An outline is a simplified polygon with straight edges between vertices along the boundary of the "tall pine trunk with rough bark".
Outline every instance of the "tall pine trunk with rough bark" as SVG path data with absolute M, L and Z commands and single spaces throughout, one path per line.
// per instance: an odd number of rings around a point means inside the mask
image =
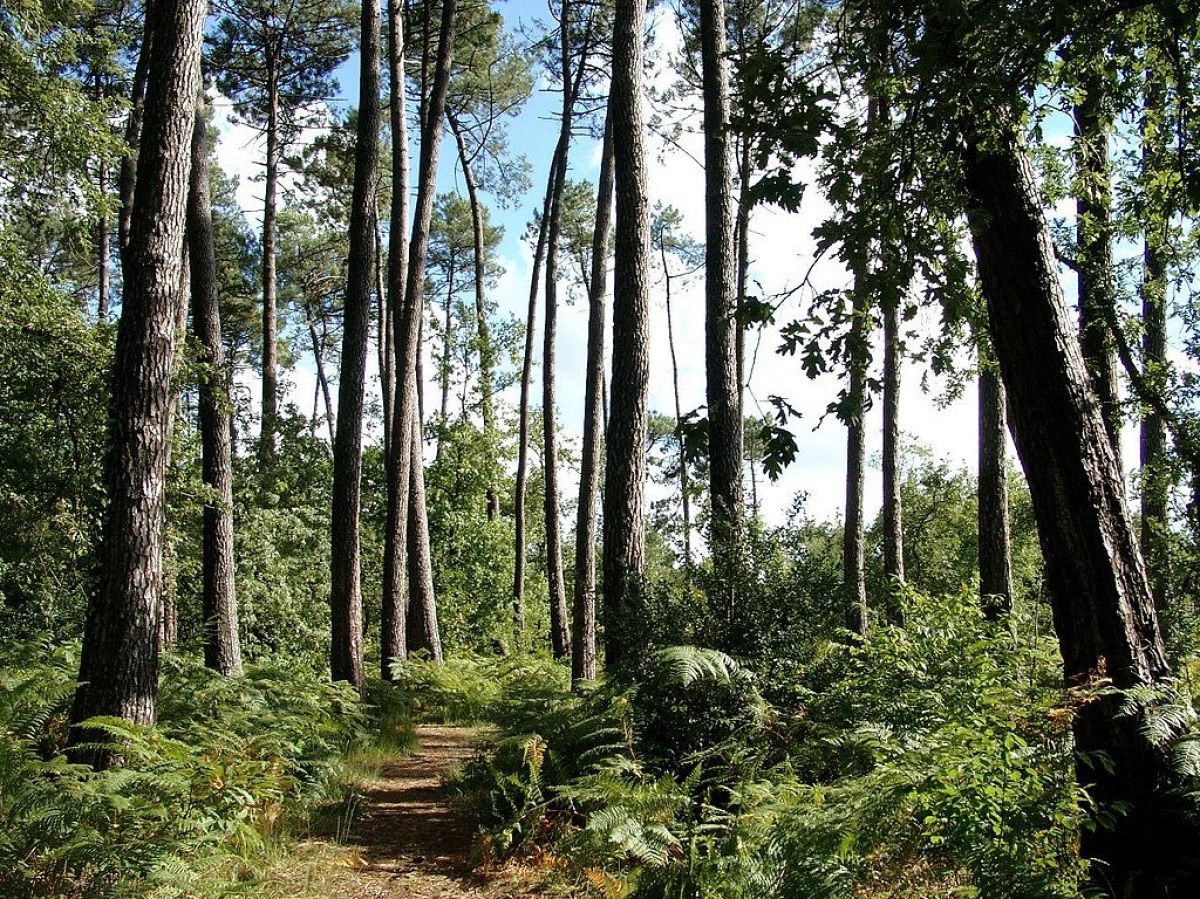
M 388 62 L 390 95 L 389 110 L 392 138 L 391 168 L 392 184 L 386 288 L 392 334 L 394 381 L 391 439 L 387 450 L 386 475 L 387 492 L 381 608 L 381 675 L 384 680 L 393 679 L 393 666 L 407 657 L 407 611 L 406 588 L 410 449 L 413 436 L 411 418 L 401 418 L 402 402 L 401 394 L 408 389 L 411 359 L 405 355 L 408 323 L 403 316 L 408 262 L 408 243 L 407 238 L 409 162 L 406 109 L 404 8 L 402 0 L 388 0 L 389 41 Z
M 416 199 L 406 265 L 403 302 L 396 315 L 397 402 L 393 418 L 395 430 L 390 477 L 394 479 L 390 494 L 398 501 L 390 512 L 386 539 L 394 542 L 386 561 L 391 567 L 388 589 L 393 592 L 401 577 L 398 562 L 407 562 L 409 599 L 406 627 L 410 649 L 419 648 L 412 640 L 418 634 L 434 659 L 441 661 L 440 637 L 437 631 L 436 600 L 429 556 L 429 536 L 425 503 L 420 391 L 418 382 L 425 267 L 438 167 L 438 159 L 453 52 L 457 7 L 457 0 L 444 0 L 441 9 L 436 63 L 427 101 L 421 104 L 422 133 Z M 427 17 L 424 30 L 427 35 L 432 24 Z M 399 525 L 400 515 L 407 516 L 407 525 Z M 397 538 L 403 536 L 406 550 L 402 550 Z M 400 486 L 400 478 L 405 478 L 405 487 Z
M 167 418 L 170 422 L 170 433 L 173 438 L 177 424 L 177 416 L 181 394 L 178 376 L 184 357 L 183 349 L 186 342 L 186 331 L 191 293 L 190 253 L 187 238 L 187 213 L 185 209 L 184 241 L 175 310 L 175 323 L 177 350 L 171 373 L 172 387 Z M 164 579 L 160 600 L 158 639 L 160 653 L 175 650 L 179 633 L 178 622 L 177 581 Z M 173 441 L 168 441 L 165 468 L 170 472 Z M 172 546 L 166 545 L 163 553 L 172 553 Z M 164 556 L 169 563 L 173 556 Z
M 994 347 L 1008 396 L 1012 433 L 1028 479 L 1067 686 L 1088 692 L 1089 699 L 1074 706 L 1073 729 L 1077 780 L 1107 819 L 1103 826 L 1082 829 L 1080 852 L 1092 861 L 1095 884 L 1116 895 L 1161 896 L 1184 894 L 1200 875 L 1195 846 L 1200 836 L 1193 800 L 1179 790 L 1173 748 L 1187 726 L 1162 712 L 1163 693 L 1171 679 L 1146 572 L 1126 500 L 1119 462 L 1062 292 L 1057 263 L 1034 173 L 1015 127 L 997 121 L 1003 111 L 994 111 L 985 139 L 968 124 L 962 153 L 971 227 Z
M 1107 432 L 1120 461 L 1120 410 L 1114 339 L 1110 329 L 1116 300 L 1109 153 L 1109 132 L 1112 118 L 1105 112 L 1105 99 L 1101 85 L 1092 76 L 1083 87 L 1084 95 L 1075 107 L 1076 214 L 1077 256 L 1080 339 L 1086 365 L 1103 412 Z
M 562 557 L 561 515 L 559 507 L 557 423 L 555 385 L 558 296 L 558 269 L 562 206 L 569 160 L 574 99 L 572 91 L 570 41 L 572 22 L 570 0 L 560 0 L 560 56 L 563 91 L 558 152 L 553 164 L 553 185 L 551 193 L 550 216 L 547 229 L 545 299 L 542 366 L 543 382 L 542 412 L 543 416 L 544 512 L 551 649 L 556 659 L 570 656 L 570 635 Z
M 407 616 L 409 651 L 425 651 L 434 662 L 441 663 L 443 656 L 435 598 L 431 549 L 427 516 L 423 461 L 421 455 L 421 429 L 419 421 L 413 421 L 412 426 L 414 437 L 410 442 L 412 457 L 410 464 L 409 507 L 407 561 L 408 565 L 409 605 Z
M 529 398 L 531 387 L 534 345 L 536 329 L 536 313 L 542 265 L 545 254 L 555 168 L 553 164 L 540 219 L 534 253 L 527 313 L 518 416 L 518 458 L 514 490 L 514 573 L 512 595 L 514 622 L 514 639 L 517 649 L 521 647 L 524 637 L 524 599 L 526 555 L 526 521 L 525 510 L 528 473 L 529 433 Z
M 375 288 L 376 296 L 377 332 L 377 345 L 383 419 L 383 451 L 385 461 L 389 451 L 392 435 L 392 415 L 394 411 L 396 382 L 395 377 L 395 348 L 391 306 L 388 300 L 386 285 L 386 271 L 378 203 L 376 196 L 376 207 L 373 213 Z
M 740 325 L 737 317 L 733 187 L 732 180 L 729 85 L 726 57 L 726 20 L 724 0 L 699 0 L 702 68 L 706 213 L 705 295 L 706 299 L 706 394 L 709 424 L 708 456 L 712 555 L 720 595 L 720 610 L 728 627 L 736 629 L 736 580 L 743 550 L 744 503 L 742 478 L 743 438 L 738 357 Z
M 683 422 L 678 357 L 675 338 L 672 296 L 672 277 L 669 267 L 665 241 L 658 239 L 664 276 L 664 294 L 668 343 L 671 365 L 676 430 L 678 431 Z M 693 561 L 692 539 L 691 491 L 686 446 L 681 436 L 678 441 L 678 472 L 681 504 L 685 578 L 690 585 Z
M 110 303 L 110 288 L 111 226 L 109 214 L 105 211 L 100 214 L 96 228 L 97 278 L 97 322 L 107 323 Z M 109 186 L 109 173 L 107 160 L 101 160 L 98 167 L 97 190 L 101 197 L 107 197 Z
M 1166 463 L 1167 444 L 1166 421 L 1159 410 L 1149 406 L 1143 413 L 1140 431 L 1141 545 L 1160 617 L 1167 608 L 1166 596 L 1170 579 L 1170 557 L 1167 546 L 1170 476 Z M 1143 266 L 1141 292 L 1143 326 L 1142 349 L 1144 379 L 1151 388 L 1161 392 L 1167 377 L 1167 279 L 1166 261 L 1168 210 L 1154 203 L 1148 210 L 1143 245 Z M 1143 171 L 1159 171 L 1166 163 L 1165 89 L 1151 62 L 1145 76 L 1141 130 Z
M 847 460 L 843 540 L 843 575 L 842 586 L 847 628 L 860 637 L 866 635 L 868 628 L 868 608 L 865 574 L 865 546 L 864 529 L 865 427 L 868 350 L 868 323 L 870 314 L 862 284 L 864 278 L 856 276 L 853 291 L 850 328 L 846 350 L 849 373 L 849 381 L 846 394 Z
M 205 500 L 202 525 L 202 605 L 204 664 L 227 676 L 240 676 L 242 668 L 235 587 L 233 508 L 233 462 L 228 419 L 232 409 L 224 378 L 225 365 L 217 288 L 216 260 L 208 176 L 208 121 L 202 90 L 198 96 L 194 127 L 186 230 L 190 264 L 190 285 L 193 329 L 200 347 L 199 361 L 203 366 L 198 390 L 203 482 L 211 493 Z
M 99 551 L 99 579 L 89 599 L 77 689 L 70 715 L 74 725 L 98 715 L 116 716 L 139 724 L 152 724 L 156 718 L 158 683 L 158 617 L 163 585 L 162 562 L 166 467 L 170 444 L 172 379 L 177 337 L 177 312 L 196 98 L 200 85 L 199 62 L 206 1 L 181 0 L 153 5 L 146 33 L 154 38 L 155 51 L 147 67 L 145 117 L 141 131 L 138 171 L 131 208 L 129 238 L 123 257 L 124 293 L 113 368 L 108 451 L 105 473 L 108 496 Z M 93 763 L 109 764 L 114 758 L 88 754 Z M 72 736 L 77 742 L 94 736 L 76 728 Z
M 359 108 L 357 124 L 353 189 L 350 215 L 348 260 L 336 435 L 333 450 L 333 477 L 331 531 L 331 671 L 333 679 L 348 681 L 361 691 L 364 687 L 360 542 L 362 423 L 373 283 L 375 195 L 379 162 L 380 86 L 379 80 L 380 0 L 363 0 L 361 18 Z
M 889 623 L 903 625 L 903 611 L 898 590 L 905 580 L 901 471 L 900 390 L 902 352 L 900 330 L 899 296 L 894 294 L 885 298 L 882 306 L 884 353 L 883 363 L 882 408 L 883 427 L 882 448 L 883 503 L 882 508 L 884 574 L 889 580 L 886 613 Z
M 978 444 L 977 505 L 978 555 L 981 603 L 986 617 L 995 621 L 1011 609 L 1013 593 L 1006 456 L 1007 415 L 1004 388 L 994 364 L 989 360 L 981 360 L 978 388 Z
M 260 461 L 268 465 L 274 458 L 278 412 L 277 307 L 276 246 L 276 217 L 278 174 L 281 157 L 279 125 L 279 98 L 277 74 L 268 59 L 267 75 L 268 85 L 268 111 L 266 133 L 267 144 L 262 229 L 262 340 L 261 361 L 262 401 L 259 452 Z
M 124 254 L 129 242 L 138 163 L 137 155 L 142 130 L 149 65 L 153 49 L 153 16 L 155 0 L 148 0 L 144 5 L 144 21 L 142 42 L 133 76 L 130 94 L 130 110 L 126 121 L 124 133 L 127 150 L 122 157 L 118 177 L 118 188 L 120 204 L 118 215 L 118 248 L 124 268 Z
M 611 116 L 606 114 L 597 195 L 589 285 L 589 308 L 582 448 L 575 553 L 575 575 L 572 626 L 572 681 L 593 680 L 597 675 L 596 615 L 596 538 L 599 474 L 604 427 L 603 406 L 608 249 L 612 207 L 614 140 L 611 127 Z
M 476 320 L 476 338 L 479 361 L 478 381 L 483 432 L 486 438 L 493 439 L 496 432 L 494 392 L 495 384 L 496 349 L 493 343 L 486 302 L 485 223 L 473 161 L 468 151 L 462 126 L 455 115 L 449 113 L 448 120 L 455 139 L 466 186 L 472 219 L 475 312 Z M 486 513 L 489 521 L 499 517 L 499 494 L 495 483 L 499 474 L 494 470 L 489 473 L 486 501 Z
M 640 620 L 645 560 L 645 525 L 644 521 L 650 342 L 649 288 L 650 264 L 649 204 L 643 102 L 643 64 L 645 5 L 641 0 L 615 0 L 610 112 L 615 142 L 616 233 L 614 275 L 612 387 L 606 449 L 603 533 L 605 650 L 609 671 L 637 658 L 644 647 L 644 629 Z

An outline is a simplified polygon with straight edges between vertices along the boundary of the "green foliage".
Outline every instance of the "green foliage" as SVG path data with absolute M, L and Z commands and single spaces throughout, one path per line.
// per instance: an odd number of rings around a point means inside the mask
M 208 42 L 208 60 L 221 91 L 235 101 L 234 110 L 239 119 L 261 130 L 277 127 L 281 146 L 287 146 L 297 138 L 303 128 L 319 119 L 317 101 L 333 95 L 338 87 L 331 74 L 346 58 L 351 48 L 356 12 L 354 5 L 343 0 L 332 2 L 305 0 L 280 8 L 274 2 L 221 2 L 215 5 L 219 17 Z
M 189 660 L 167 657 L 158 727 L 137 727 L 118 719 L 95 719 L 88 723 L 118 747 L 123 766 L 100 772 L 68 763 L 62 752 L 67 711 L 79 662 L 74 648 L 31 642 L 8 645 L 0 658 L 0 891 L 5 896 L 171 897 L 209 893 L 229 874 L 251 879 L 271 844 L 302 823 L 315 803 L 338 797 L 343 770 L 341 759 L 351 747 L 366 740 L 368 717 L 356 694 L 344 685 L 332 685 L 293 666 L 249 666 L 243 679 L 227 680 Z
M 280 423 L 280 459 L 267 472 L 260 472 L 253 457 L 238 458 L 234 481 L 254 484 L 257 488 L 239 490 L 235 497 L 236 572 L 243 651 L 249 659 L 274 655 L 306 661 L 310 666 L 324 670 L 328 640 L 329 516 L 332 469 L 327 446 L 307 433 L 302 420 L 291 416 Z M 193 607 L 198 611 L 200 602 L 196 596 Z
M 440 665 L 414 657 L 397 666 L 394 674 L 395 700 L 413 721 L 471 724 L 500 720 L 527 713 L 539 704 L 562 695 L 569 685 L 568 672 L 561 666 L 547 659 L 525 655 L 503 657 L 462 655 L 450 658 Z
M 1032 636 L 1030 620 L 1017 614 L 1003 627 L 984 622 L 975 596 L 965 592 L 937 599 L 908 591 L 905 628 L 879 628 L 855 646 L 816 638 L 794 654 L 793 686 L 772 706 L 757 696 L 751 672 L 715 651 L 675 646 L 652 655 L 639 681 L 620 692 L 613 687 L 540 706 L 537 731 L 506 725 L 492 755 L 471 765 L 463 783 L 481 809 L 491 851 L 513 851 L 537 842 L 550 844 L 570 862 L 570 876 L 606 895 L 725 897 L 836 897 L 886 890 L 888 895 L 1075 896 L 1081 872 L 1074 845 L 1082 807 L 1073 775 L 1069 723 L 1052 643 Z
M 93 546 L 97 533 L 102 496 L 101 471 L 107 417 L 107 373 L 111 351 L 111 333 L 89 325 L 75 302 L 49 284 L 22 256 L 19 249 L 0 232 L 0 387 L 0 507 L 3 511 L 0 544 L 0 634 L 5 640 L 46 629 L 65 635 L 76 633 L 81 625 Z

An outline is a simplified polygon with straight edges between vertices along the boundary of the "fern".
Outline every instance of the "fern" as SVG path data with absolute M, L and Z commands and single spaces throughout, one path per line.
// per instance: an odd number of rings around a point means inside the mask
M 223 679 L 193 662 L 171 657 L 165 659 L 160 724 L 143 728 L 117 718 L 92 718 L 87 727 L 121 755 L 125 766 L 100 772 L 68 763 L 61 753 L 65 719 L 77 668 L 74 649 L 37 644 L 9 646 L 0 657 L 0 895 L 18 897 L 46 895 L 104 897 L 187 895 L 209 887 L 208 875 L 232 855 L 253 865 L 264 858 L 279 815 L 303 818 L 308 807 L 339 789 L 343 754 L 366 738 L 367 714 L 354 692 L 299 669 L 252 665 L 242 680 Z

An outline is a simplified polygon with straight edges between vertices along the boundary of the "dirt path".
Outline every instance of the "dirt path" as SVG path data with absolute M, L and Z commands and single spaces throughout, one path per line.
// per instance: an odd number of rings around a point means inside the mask
M 377 781 L 369 784 L 364 800 L 364 814 L 349 834 L 344 846 L 358 862 L 357 870 L 341 872 L 339 895 L 377 899 L 450 899 L 520 899 L 544 895 L 534 871 L 510 866 L 494 870 L 477 870 L 472 863 L 471 852 L 475 823 L 454 804 L 443 779 L 450 770 L 470 759 L 480 736 L 477 730 L 460 727 L 422 726 L 416 729 L 421 748 L 385 768 Z

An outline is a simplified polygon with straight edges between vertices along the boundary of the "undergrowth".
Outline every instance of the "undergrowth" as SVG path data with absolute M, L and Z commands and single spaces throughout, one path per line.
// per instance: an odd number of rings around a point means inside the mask
M 555 859 L 576 891 L 606 897 L 776 897 L 905 896 L 1064 897 L 1078 895 L 1081 872 L 1076 841 L 1082 806 L 1071 768 L 1069 721 L 1052 643 L 1016 634 L 1032 632 L 1015 619 L 1002 626 L 984 621 L 971 594 L 934 599 L 911 592 L 905 596 L 906 627 L 878 627 L 864 642 L 817 640 L 795 651 L 786 677 L 761 678 L 752 660 L 738 661 L 714 650 L 681 646 L 657 651 L 627 683 L 538 697 L 530 709 L 511 701 L 500 716 L 495 745 L 464 771 L 459 786 L 480 815 L 485 853 L 495 856 L 533 852 Z
M 569 674 L 564 667 L 546 658 L 532 655 L 490 656 L 466 654 L 448 658 L 440 665 L 415 656 L 397 665 L 394 672 L 392 701 L 399 712 L 414 721 L 441 724 L 479 725 L 520 720 L 537 721 L 542 708 L 549 707 L 569 689 Z
M 8 646 L 0 656 L 0 896 L 161 897 L 223 895 L 235 887 L 252 896 L 254 882 L 267 864 L 295 836 L 320 828 L 343 829 L 355 812 L 356 783 L 367 777 L 379 744 L 391 753 L 409 738 L 405 719 L 387 708 L 372 712 L 347 685 L 336 685 L 304 668 L 275 663 L 248 666 L 242 679 L 225 679 L 182 657 L 165 658 L 158 726 L 140 728 L 118 719 L 94 719 L 93 724 L 120 748 L 123 766 L 99 772 L 66 761 L 67 715 L 78 668 L 76 648 L 35 642 Z

